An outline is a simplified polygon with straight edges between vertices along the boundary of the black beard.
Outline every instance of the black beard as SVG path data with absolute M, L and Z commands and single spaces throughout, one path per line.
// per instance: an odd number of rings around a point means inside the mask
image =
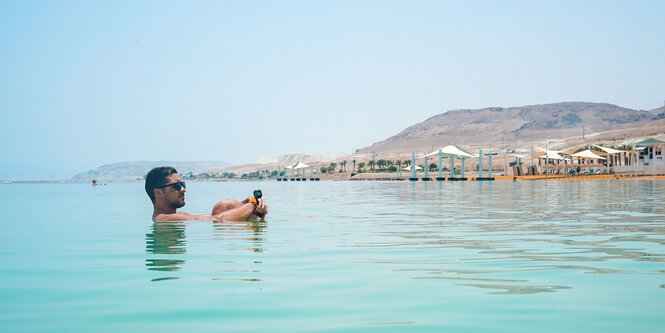
M 172 203 L 171 206 L 172 208 L 177 209 L 182 207 L 186 205 L 185 204 L 184 202 L 180 203 L 181 202 L 174 202 L 176 203 Z

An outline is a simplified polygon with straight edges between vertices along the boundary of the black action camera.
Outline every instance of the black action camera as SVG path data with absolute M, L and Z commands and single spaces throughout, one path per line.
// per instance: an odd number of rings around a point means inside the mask
M 253 193 L 253 198 L 256 199 L 256 203 L 258 204 L 258 201 L 261 197 L 262 199 L 262 191 L 260 190 L 254 190 Z M 254 214 L 260 218 L 263 218 L 264 216 L 264 215 L 257 212 L 254 212 Z M 255 209 L 256 211 L 256 207 L 255 205 Z

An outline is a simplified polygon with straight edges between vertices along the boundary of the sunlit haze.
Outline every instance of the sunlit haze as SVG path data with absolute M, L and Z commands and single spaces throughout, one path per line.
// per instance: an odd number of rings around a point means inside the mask
M 183 1 L 4 1 L 0 2 L 0 107 L 2 118 L 0 140 L 0 179 L 62 179 L 107 163 L 140 160 L 218 160 L 238 164 L 287 153 L 347 154 L 398 133 L 404 128 L 450 109 L 517 106 L 570 101 L 605 102 L 633 109 L 652 109 L 663 106 L 665 95 L 665 1 Z

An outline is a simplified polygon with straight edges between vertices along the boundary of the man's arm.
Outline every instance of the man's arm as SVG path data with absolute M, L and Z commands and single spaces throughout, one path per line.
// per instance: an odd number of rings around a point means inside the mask
M 242 221 L 247 220 L 250 216 L 256 212 L 263 215 L 267 214 L 268 209 L 261 199 L 258 205 L 254 205 L 253 203 L 249 202 L 245 203 L 240 206 L 236 208 L 231 209 L 212 216 L 213 221 L 219 222 L 220 221 Z
M 180 221 L 201 220 L 211 220 L 213 215 L 205 214 L 192 214 L 184 212 L 178 212 L 171 214 L 159 214 L 153 217 L 153 221 L 158 222 L 175 222 Z

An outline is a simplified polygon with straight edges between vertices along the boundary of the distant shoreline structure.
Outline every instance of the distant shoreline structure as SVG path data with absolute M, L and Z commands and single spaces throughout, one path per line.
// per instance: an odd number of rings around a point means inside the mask
M 528 181 L 549 180 L 553 181 L 570 180 L 588 181 L 601 180 L 660 180 L 665 181 L 665 175 L 646 175 L 624 174 L 603 174 L 599 175 L 550 175 L 546 178 L 545 175 L 527 176 L 494 176 L 496 181 Z M 382 182 L 403 181 L 408 183 L 408 177 L 403 176 L 399 179 L 397 174 L 361 174 L 351 177 L 350 175 L 340 174 L 335 176 L 327 175 L 320 176 L 321 181 Z M 82 184 L 89 185 L 89 182 L 75 180 L 0 180 L 0 185 L 15 184 Z M 268 178 L 264 179 L 223 179 L 193 180 L 193 182 L 200 183 L 246 182 L 275 182 L 275 178 Z M 122 184 L 131 183 L 142 184 L 142 181 L 106 181 L 107 184 Z M 475 177 L 469 177 L 469 181 L 475 181 Z M 436 183 L 436 180 L 432 180 L 431 183 Z M 312 182 L 308 180 L 303 182 Z M 451 182 L 447 180 L 443 182 Z
M 282 154 L 278 156 L 258 158 L 252 163 L 233 165 L 220 161 L 138 161 L 111 163 L 75 175 L 70 179 L 14 179 L 0 180 L 0 183 L 64 183 L 89 182 L 93 179 L 103 182 L 140 182 L 149 169 L 157 166 L 170 165 L 191 180 L 203 178 L 239 178 L 243 176 L 254 179 L 265 177 L 299 161 L 322 168 L 334 170 L 334 175 L 320 175 L 325 179 L 339 179 L 346 171 L 357 172 L 356 164 L 385 160 L 393 162 L 411 160 L 411 152 L 416 151 L 419 155 L 434 151 L 445 144 L 458 144 L 468 150 L 502 152 L 524 150 L 525 147 L 544 147 L 549 143 L 549 149 L 568 149 L 584 147 L 592 144 L 614 147 L 630 144 L 648 137 L 665 140 L 665 106 L 650 110 L 633 110 L 606 103 L 572 102 L 508 107 L 490 107 L 482 109 L 465 109 L 451 110 L 431 117 L 419 123 L 409 126 L 398 134 L 348 154 L 338 155 L 311 153 Z M 494 160 L 497 170 L 508 169 Z M 341 178 L 352 178 L 349 174 Z

